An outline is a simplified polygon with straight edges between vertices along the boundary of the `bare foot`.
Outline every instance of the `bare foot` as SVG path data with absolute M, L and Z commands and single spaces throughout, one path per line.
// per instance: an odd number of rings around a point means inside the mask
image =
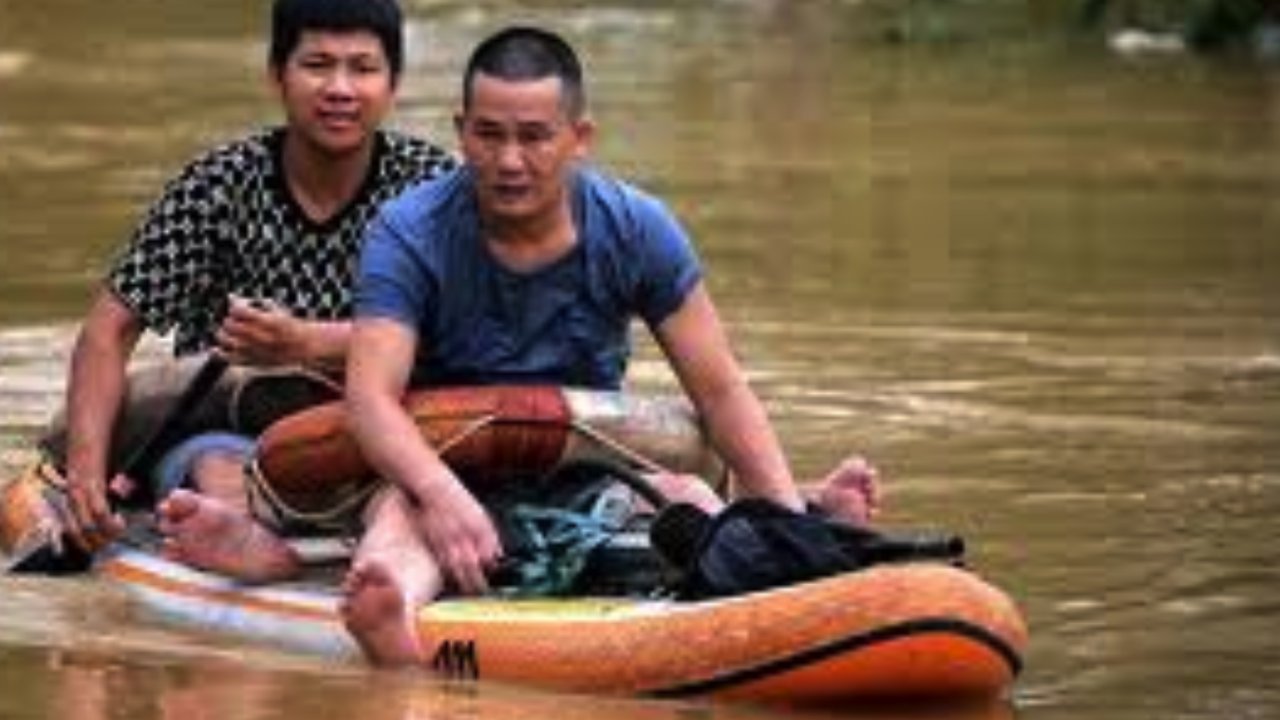
M 163 551 L 167 557 L 201 569 L 222 573 L 238 579 L 253 582 L 267 582 L 294 577 L 300 568 L 300 560 L 295 551 L 279 538 L 248 516 L 215 499 L 183 489 L 177 489 L 158 506 L 159 526 L 165 537 Z
M 422 663 L 423 659 L 414 619 L 415 604 L 408 602 L 389 571 L 377 560 L 365 560 L 354 565 L 345 579 L 342 588 L 344 597 L 339 608 L 344 623 L 372 664 L 385 666 L 399 666 Z
M 878 512 L 880 504 L 880 494 L 879 472 L 866 459 L 859 456 L 851 456 L 843 461 L 821 481 L 814 500 L 819 507 L 831 517 L 858 525 L 867 525 Z

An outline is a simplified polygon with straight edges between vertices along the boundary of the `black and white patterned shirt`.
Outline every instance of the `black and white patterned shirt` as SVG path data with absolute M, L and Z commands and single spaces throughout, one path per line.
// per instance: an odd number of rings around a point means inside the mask
M 227 307 L 229 292 L 248 298 L 271 299 L 300 317 L 325 321 L 351 316 L 353 283 L 366 225 L 380 204 L 417 180 L 431 178 L 454 166 L 455 160 L 438 146 L 393 131 L 378 131 L 371 171 L 353 202 L 321 225 L 310 220 L 297 205 L 285 183 L 282 161 L 283 129 L 268 129 L 215 149 L 195 160 L 167 185 L 161 197 L 149 209 L 130 242 L 109 273 L 108 283 L 117 296 L 138 315 L 147 328 L 161 334 L 174 330 L 174 353 L 180 356 L 210 347 Z

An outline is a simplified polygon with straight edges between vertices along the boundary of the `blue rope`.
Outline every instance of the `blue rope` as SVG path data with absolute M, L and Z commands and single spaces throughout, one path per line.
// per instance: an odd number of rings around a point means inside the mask
M 500 594 L 519 597 L 564 595 L 572 591 L 576 581 L 586 566 L 590 553 L 607 542 L 621 527 L 614 519 L 557 507 L 549 507 L 518 503 L 510 508 L 507 516 L 510 528 L 518 537 L 518 547 L 507 570 L 514 581 L 497 589 Z

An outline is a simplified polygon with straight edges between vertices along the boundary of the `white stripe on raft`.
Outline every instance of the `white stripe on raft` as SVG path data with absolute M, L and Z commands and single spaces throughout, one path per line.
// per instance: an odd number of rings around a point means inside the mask
M 207 631 L 212 629 L 259 643 L 265 642 L 288 650 L 335 658 L 357 658 L 360 652 L 338 618 L 336 594 L 313 589 L 303 591 L 277 587 L 252 587 L 223 577 L 197 571 L 134 549 L 118 546 L 111 549 L 98 563 L 99 571 L 124 582 L 129 591 L 137 596 L 147 611 L 173 624 Z

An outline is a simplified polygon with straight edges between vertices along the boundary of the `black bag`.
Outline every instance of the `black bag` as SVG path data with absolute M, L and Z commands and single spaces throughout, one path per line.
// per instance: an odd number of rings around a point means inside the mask
M 735 501 L 714 517 L 691 505 L 677 504 L 665 508 L 655 520 L 650 532 L 654 547 L 674 570 L 674 590 L 682 599 L 700 599 L 735 595 L 788 585 L 864 568 L 879 563 L 924 560 L 938 560 L 960 564 L 965 548 L 958 536 L 929 534 L 891 535 L 830 519 L 818 513 L 797 513 L 765 499 L 751 498 Z

